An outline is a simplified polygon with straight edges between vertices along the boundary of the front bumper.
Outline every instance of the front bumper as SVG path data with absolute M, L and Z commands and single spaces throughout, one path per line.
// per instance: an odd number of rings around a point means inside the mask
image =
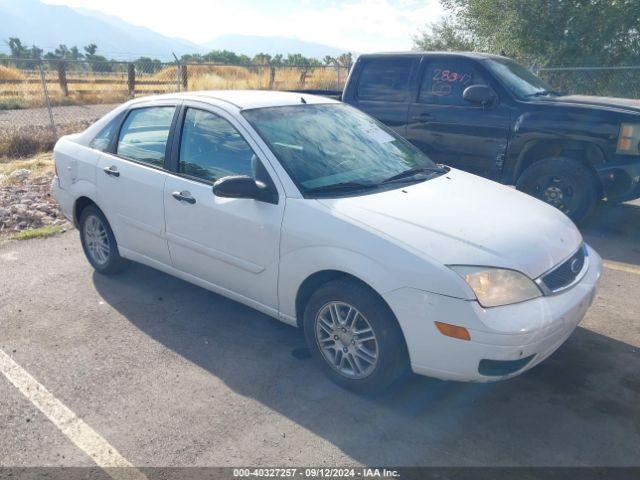
M 640 159 L 636 158 L 632 160 L 625 158 L 620 159 L 616 158 L 617 161 L 609 163 L 597 168 L 597 172 L 603 187 L 603 193 L 607 200 L 613 202 L 622 202 L 632 200 L 640 197 Z
M 587 246 L 590 261 L 588 270 L 580 282 L 568 290 L 556 295 L 542 297 L 522 303 L 486 309 L 480 306 L 477 301 L 463 300 L 408 288 L 398 289 L 383 296 L 396 315 L 404 334 L 409 352 L 412 370 L 416 373 L 448 380 L 471 381 L 491 381 L 509 378 L 535 366 L 554 352 L 571 334 L 582 319 L 593 300 L 602 269 L 601 257 L 592 249 Z M 471 339 L 466 341 L 444 336 L 435 327 L 434 320 L 465 327 L 469 331 Z M 488 364 L 482 360 L 488 360 L 490 366 L 499 368 L 485 368 Z

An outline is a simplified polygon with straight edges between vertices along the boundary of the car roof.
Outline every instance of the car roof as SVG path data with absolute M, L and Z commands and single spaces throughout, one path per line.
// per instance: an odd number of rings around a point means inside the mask
M 199 91 L 176 93 L 146 97 L 141 97 L 140 101 L 166 100 L 170 99 L 185 100 L 193 100 L 202 102 L 215 104 L 221 101 L 232 105 L 239 109 L 247 109 L 282 106 L 297 105 L 303 104 L 338 103 L 338 101 L 323 96 L 313 95 L 302 92 L 289 92 L 262 90 L 212 90 L 208 91 Z
M 403 52 L 382 52 L 365 54 L 361 54 L 359 58 L 383 57 L 402 56 L 449 56 L 470 58 L 477 59 L 481 59 L 498 58 L 503 59 L 508 58 L 503 56 L 479 52 L 457 51 L 405 51 Z

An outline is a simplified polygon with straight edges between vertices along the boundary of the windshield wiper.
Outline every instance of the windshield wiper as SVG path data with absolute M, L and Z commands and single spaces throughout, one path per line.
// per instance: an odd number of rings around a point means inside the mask
M 561 92 L 553 90 L 545 89 L 544 89 L 533 93 L 525 95 L 526 97 L 539 96 L 544 96 L 551 95 L 561 96 L 565 95 Z
M 352 182 L 342 182 L 328 185 L 309 188 L 305 188 L 304 191 L 306 193 L 320 193 L 337 191 L 350 190 L 361 190 L 375 188 L 377 187 L 377 184 L 368 183 Z
M 443 167 L 420 167 L 418 168 L 414 168 L 404 171 L 385 179 L 379 183 L 383 184 L 392 183 L 397 181 L 402 180 L 408 179 L 422 173 L 428 172 L 433 173 L 445 173 L 447 170 Z

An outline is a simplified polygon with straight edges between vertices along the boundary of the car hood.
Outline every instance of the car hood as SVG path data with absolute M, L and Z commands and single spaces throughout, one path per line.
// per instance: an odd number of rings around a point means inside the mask
M 594 96 L 578 95 L 567 95 L 553 98 L 554 102 L 558 102 L 588 106 L 607 107 L 628 110 L 636 113 L 640 113 L 640 100 L 622 98 Z
M 490 266 L 514 269 L 536 278 L 568 257 L 578 249 L 582 241 L 581 234 L 569 218 L 551 206 L 509 187 L 452 168 L 449 173 L 414 185 L 363 196 L 318 200 L 334 213 L 375 231 L 379 234 L 436 262 L 447 265 L 461 264 Z

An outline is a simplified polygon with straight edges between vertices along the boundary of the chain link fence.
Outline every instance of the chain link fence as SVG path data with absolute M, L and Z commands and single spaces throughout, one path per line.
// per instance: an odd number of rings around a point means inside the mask
M 536 73 L 556 90 L 569 94 L 595 95 L 599 96 L 632 98 L 636 99 L 640 98 L 640 66 L 622 66 L 618 67 L 573 67 L 541 68 Z
M 6 59 L 0 61 L 0 157 L 23 157 L 51 149 L 56 140 L 62 135 L 82 130 L 120 103 L 138 96 L 186 91 L 225 89 L 255 89 L 325 91 L 341 92 L 350 68 L 342 66 L 240 65 L 205 64 L 201 63 L 117 62 Z

